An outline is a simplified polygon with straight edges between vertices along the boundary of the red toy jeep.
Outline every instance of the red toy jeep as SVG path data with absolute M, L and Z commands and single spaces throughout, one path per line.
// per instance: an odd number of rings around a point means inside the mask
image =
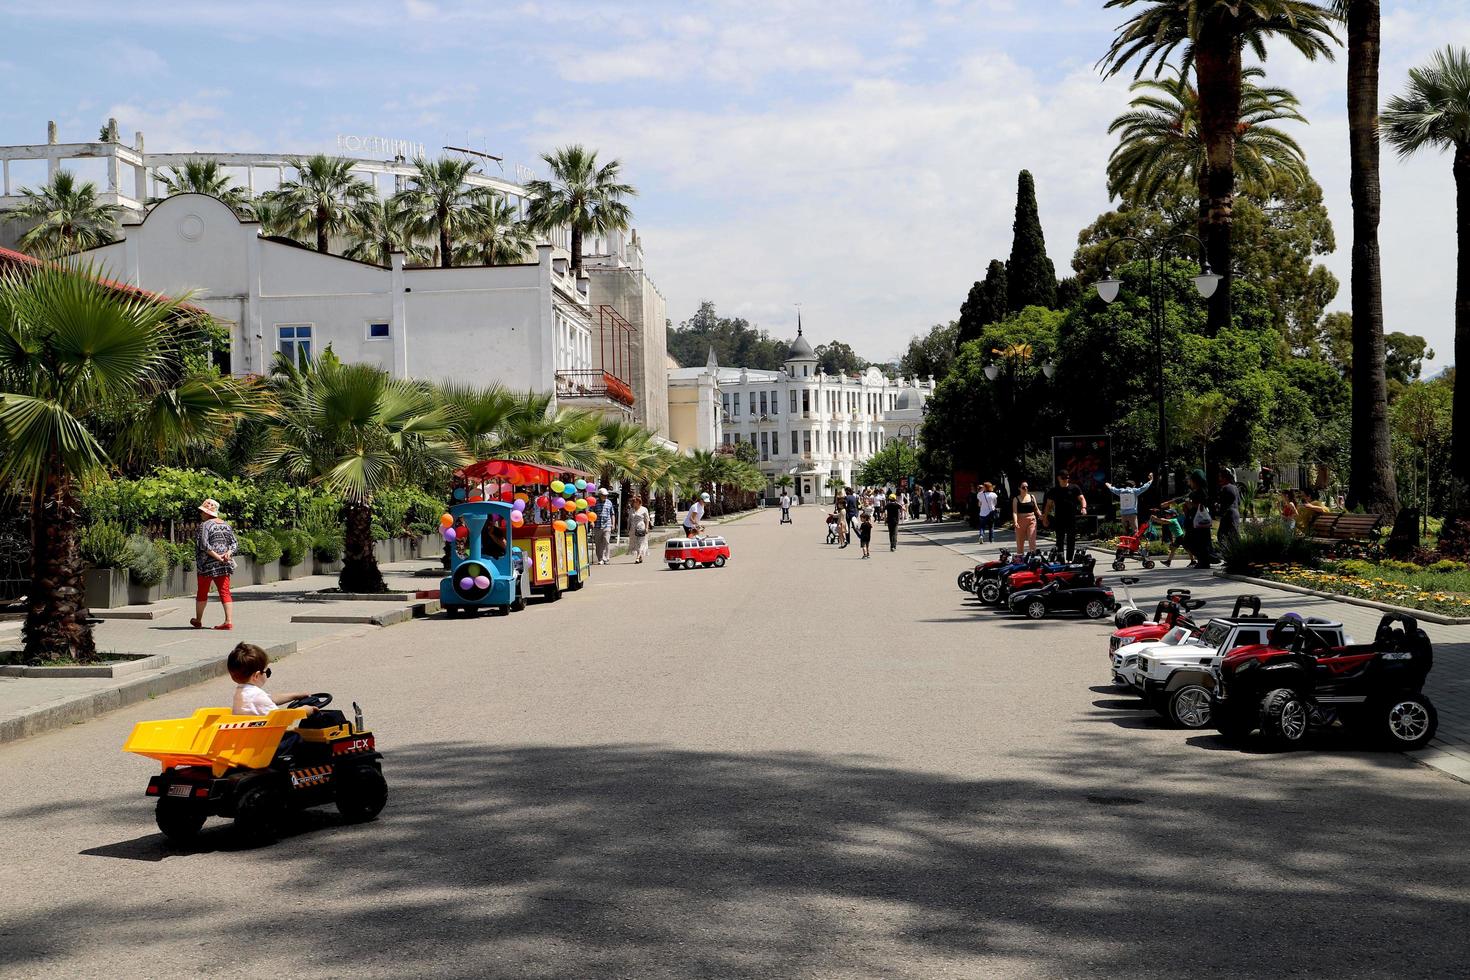
M 730 558 L 729 546 L 723 537 L 701 537 L 697 538 L 672 538 L 665 542 L 664 559 L 670 569 L 704 567 L 723 567 Z

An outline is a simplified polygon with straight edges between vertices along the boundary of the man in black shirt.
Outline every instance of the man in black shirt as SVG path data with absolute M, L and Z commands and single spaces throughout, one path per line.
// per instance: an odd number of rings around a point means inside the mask
M 885 517 L 890 540 L 890 551 L 896 550 L 898 528 L 901 516 L 901 509 L 895 494 L 889 493 L 885 508 Z
M 1043 519 L 1044 525 L 1052 529 L 1065 561 L 1073 561 L 1076 545 L 1076 518 L 1087 513 L 1086 499 L 1080 488 L 1072 485 L 1069 474 L 1064 471 L 1058 474 L 1057 484 L 1047 491 Z

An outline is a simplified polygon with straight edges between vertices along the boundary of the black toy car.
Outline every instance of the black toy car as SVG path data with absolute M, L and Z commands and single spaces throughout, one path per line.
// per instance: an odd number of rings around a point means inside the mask
M 1413 617 L 1390 612 L 1381 618 L 1373 643 L 1330 647 L 1294 613 L 1277 621 L 1266 644 L 1239 648 L 1224 656 L 1214 669 L 1216 682 L 1211 707 L 1212 725 L 1228 738 L 1241 738 L 1257 730 L 1270 741 L 1287 745 L 1300 743 L 1312 730 L 1338 726 L 1366 731 L 1387 748 L 1416 750 L 1431 741 L 1437 729 L 1437 712 L 1421 689 L 1433 663 L 1432 643 Z
M 1043 585 L 1018 591 L 1010 595 L 1007 601 L 1011 611 L 1024 613 L 1029 619 L 1038 620 L 1044 618 L 1051 612 L 1064 611 L 1081 612 L 1091 619 L 1101 619 L 1112 613 L 1117 605 L 1113 591 L 1089 571 L 1067 578 L 1056 575 Z
M 156 818 L 159 829 L 172 840 L 184 841 L 196 836 L 209 816 L 233 817 L 237 834 L 254 843 L 267 842 L 278 836 L 288 811 L 333 803 L 345 818 L 355 821 L 371 820 L 383 809 L 388 794 L 373 733 L 364 728 L 361 712 L 354 703 L 355 717 L 350 721 L 340 710 L 326 710 L 333 696 L 323 693 L 303 697 L 264 716 L 235 716 L 227 708 L 203 708 L 189 718 L 137 723 L 123 749 L 162 761 L 163 771 L 149 780 L 146 795 L 157 798 Z M 294 733 L 286 732 L 291 723 L 298 723 Z

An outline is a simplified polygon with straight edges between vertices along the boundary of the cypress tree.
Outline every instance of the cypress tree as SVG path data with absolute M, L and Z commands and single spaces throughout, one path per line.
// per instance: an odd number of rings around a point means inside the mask
M 1022 170 L 1019 175 L 1012 250 L 1007 268 L 1007 307 L 1010 312 L 1018 312 L 1028 305 L 1055 308 L 1057 286 L 1054 266 L 1047 254 L 1035 194 L 1034 180 L 1029 171 Z
M 961 308 L 956 339 L 957 345 L 978 338 L 984 327 L 1004 319 L 1007 314 L 1007 271 L 1005 263 L 999 260 L 991 260 L 983 280 L 975 282 Z

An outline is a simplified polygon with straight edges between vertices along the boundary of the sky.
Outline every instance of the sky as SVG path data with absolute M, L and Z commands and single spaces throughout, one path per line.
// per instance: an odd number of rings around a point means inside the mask
M 125 142 L 142 129 L 149 151 L 332 152 L 341 133 L 474 148 L 504 157 L 507 176 L 555 147 L 578 141 L 622 161 L 650 274 L 677 324 L 705 299 L 784 338 L 794 335 L 797 305 L 811 341 L 843 340 L 872 361 L 894 359 L 913 336 L 952 318 L 989 259 L 1009 254 L 1017 171 L 1033 172 L 1048 249 L 1060 275 L 1068 271 L 1078 231 L 1109 206 L 1104 182 L 1108 122 L 1126 107 L 1128 78 L 1103 80 L 1095 66 L 1124 16 L 1095 0 L 855 0 L 812 2 L 497 2 L 493 0 L 262 0 L 229 4 L 171 0 L 0 0 L 7 42 L 0 50 L 0 144 L 43 142 L 47 119 L 57 120 L 63 141 L 92 140 L 107 117 L 116 117 Z M 1443 367 L 1452 355 L 1455 242 L 1450 158 L 1430 153 L 1404 162 L 1385 147 L 1381 233 L 1386 329 L 1425 335 Z M 1311 125 L 1296 128 L 1334 220 L 1339 250 L 1323 260 L 1343 283 L 1333 309 L 1347 309 L 1351 237 L 1344 82 L 1345 58 L 1313 64 L 1282 48 L 1265 64 L 1271 81 L 1296 91 Z M 1470 6 L 1462 0 L 1384 0 L 1383 99 L 1402 89 L 1408 69 L 1448 40 L 1470 45 Z

